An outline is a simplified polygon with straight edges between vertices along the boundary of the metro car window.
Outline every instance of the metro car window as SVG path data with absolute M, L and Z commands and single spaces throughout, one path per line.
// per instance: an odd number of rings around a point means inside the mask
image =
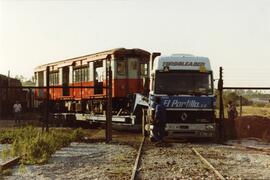
M 117 64 L 117 74 L 120 75 L 125 75 L 126 74 L 125 61 L 118 61 Z
M 89 77 L 88 71 L 89 73 L 88 67 L 83 67 L 85 68 L 79 68 L 74 70 L 74 82 L 87 82 L 89 79 L 88 75 Z
M 141 76 L 148 76 L 148 64 L 147 63 L 143 63 L 141 64 L 140 65 L 140 72 Z
M 58 85 L 59 83 L 59 72 L 53 72 L 55 73 L 50 73 L 49 77 L 50 76 L 49 78 L 51 79 L 49 79 L 50 85 Z

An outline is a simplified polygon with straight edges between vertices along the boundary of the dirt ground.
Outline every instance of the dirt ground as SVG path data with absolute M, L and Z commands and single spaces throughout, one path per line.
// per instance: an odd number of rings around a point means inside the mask
M 270 156 L 266 153 L 252 150 L 248 150 L 234 147 L 222 146 L 207 146 L 207 150 L 202 147 L 198 147 L 199 153 L 209 161 L 225 178 L 232 179 L 270 179 Z
M 18 126 L 15 124 L 15 120 L 11 119 L 7 120 L 0 120 L 0 129 L 3 128 L 10 128 Z M 37 120 L 31 119 L 27 119 L 29 120 L 21 120 L 21 125 L 33 125 L 38 126 L 36 125 L 41 125 L 41 123 Z
M 15 125 L 15 124 L 14 120 L 0 120 L 0 128 L 8 128 L 16 126 Z
M 235 119 L 235 125 L 237 134 L 237 138 L 242 138 L 253 137 L 260 138 L 266 140 L 270 142 L 270 128 L 269 130 L 270 124 L 270 119 L 266 117 L 258 116 L 242 116 L 244 117 L 239 117 Z

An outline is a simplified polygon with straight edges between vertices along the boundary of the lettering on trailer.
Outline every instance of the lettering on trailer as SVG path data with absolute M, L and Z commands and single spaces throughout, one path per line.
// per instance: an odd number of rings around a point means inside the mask
M 196 109 L 196 108 L 200 109 L 204 109 L 213 108 L 213 101 L 214 99 L 210 97 L 168 97 L 166 98 L 162 98 L 163 105 L 167 108 L 192 108 Z
M 203 62 L 187 62 L 179 61 L 181 62 L 177 61 L 173 61 L 169 62 L 163 62 L 163 66 L 205 66 L 205 63 Z

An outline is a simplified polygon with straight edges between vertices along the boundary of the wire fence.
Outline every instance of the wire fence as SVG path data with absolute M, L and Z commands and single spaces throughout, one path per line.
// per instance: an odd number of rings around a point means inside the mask
M 224 139 L 229 138 L 240 138 L 253 137 L 270 140 L 270 132 L 267 127 L 270 127 L 270 87 L 258 87 L 252 86 L 238 87 L 234 86 L 226 87 L 223 86 L 223 70 L 220 66 L 220 75 L 218 83 L 218 100 L 219 126 L 220 138 Z M 235 106 L 235 112 L 232 113 L 232 108 L 230 108 Z
M 96 111 L 101 106 L 87 106 L 88 102 L 94 98 L 91 96 L 96 87 L 92 86 L 66 86 L 34 87 L 14 87 L 0 87 L 0 120 L 5 123 L 5 127 L 20 127 L 26 125 L 30 125 L 39 126 L 48 131 L 50 127 L 55 127 L 59 126 L 64 127 L 73 127 L 79 124 L 82 124 L 82 121 L 77 121 L 75 113 L 83 113 L 87 112 L 90 113 L 92 109 Z M 102 87 L 97 87 L 102 89 L 100 96 L 98 95 L 100 101 L 103 105 L 100 111 L 101 113 L 106 114 L 106 127 L 107 127 L 111 118 L 111 107 L 110 109 L 112 99 L 111 96 L 111 86 L 106 86 Z M 106 138 L 109 142 L 111 139 L 111 126 L 109 126 Z M 20 106 L 18 110 L 16 109 Z

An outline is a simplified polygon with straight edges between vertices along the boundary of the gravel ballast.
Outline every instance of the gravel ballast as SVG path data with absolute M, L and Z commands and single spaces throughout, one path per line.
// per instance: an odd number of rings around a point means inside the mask
M 133 163 L 136 155 L 136 149 L 133 148 L 127 145 L 110 144 L 100 143 L 93 143 L 89 144 L 83 143 L 72 143 L 69 147 L 63 148 L 55 153 L 49 161 L 48 164 L 42 165 L 35 165 L 20 167 L 15 168 L 12 176 L 6 176 L 7 179 L 129 179 L 131 175 Z

